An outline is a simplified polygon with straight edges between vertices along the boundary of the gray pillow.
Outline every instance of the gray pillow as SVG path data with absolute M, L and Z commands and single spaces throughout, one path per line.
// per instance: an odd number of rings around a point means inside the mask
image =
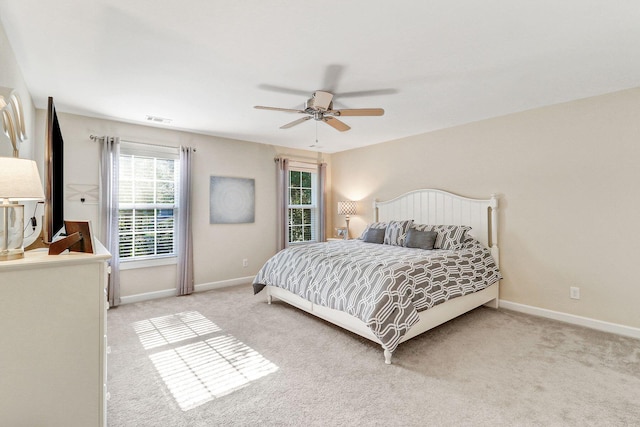
M 471 230 L 471 227 L 467 226 L 449 225 L 436 225 L 414 224 L 412 228 L 421 231 L 435 231 L 438 235 L 434 247 L 437 249 L 458 250 L 462 247 L 467 235 L 467 232 Z
M 382 244 L 384 240 L 386 228 L 369 228 L 366 233 L 363 240 L 364 242 L 371 243 Z
M 438 233 L 434 231 L 421 231 L 414 228 L 410 228 L 407 233 L 406 241 L 405 246 L 409 248 L 418 248 L 428 250 L 434 249 L 434 246 Z
M 359 238 L 359 239 L 364 240 L 364 238 L 369 230 L 370 229 L 386 229 L 388 223 L 384 222 L 376 222 L 368 225 L 367 226 Z

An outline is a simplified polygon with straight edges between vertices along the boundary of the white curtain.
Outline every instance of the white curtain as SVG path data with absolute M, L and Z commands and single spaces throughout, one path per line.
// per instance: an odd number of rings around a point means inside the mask
M 191 208 L 191 189 L 192 159 L 196 148 L 180 146 L 180 182 L 178 206 L 177 233 L 177 272 L 178 276 L 177 285 L 177 289 L 178 295 L 188 295 L 194 292 L 193 246 Z
M 289 160 L 285 158 L 276 158 L 276 172 L 277 218 L 277 249 L 278 251 L 288 247 L 288 229 L 287 224 L 289 196 L 288 186 L 289 174 Z
M 100 178 L 100 211 L 101 233 L 102 240 L 107 250 L 111 253 L 110 270 L 108 285 L 108 300 L 111 307 L 119 306 L 120 302 L 119 248 L 118 222 L 119 212 L 118 206 L 119 190 L 119 167 L 120 141 L 118 137 L 103 137 L 101 145 Z
M 318 241 L 322 242 L 326 241 L 326 167 L 326 163 L 322 163 L 318 165 L 318 194 L 319 192 L 318 209 L 319 220 L 318 223 Z

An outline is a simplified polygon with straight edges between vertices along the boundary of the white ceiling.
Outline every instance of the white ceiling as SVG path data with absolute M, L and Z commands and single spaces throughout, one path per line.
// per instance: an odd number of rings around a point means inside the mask
M 636 0 L 384 0 L 325 0 L 318 2 L 283 0 L 56 0 L 0 0 L 0 17 L 37 108 L 45 108 L 47 96 L 53 96 L 59 111 L 147 124 L 146 115 L 172 119 L 169 128 L 309 150 L 318 135 L 318 151 L 336 152 L 538 107 L 640 86 L 640 3 Z M 315 89 L 335 90 L 335 108 L 385 108 L 383 117 L 348 117 L 341 119 L 353 128 L 343 134 L 323 123 L 311 120 L 288 130 L 278 128 L 300 116 L 279 112 L 252 109 L 255 104 L 299 109 Z

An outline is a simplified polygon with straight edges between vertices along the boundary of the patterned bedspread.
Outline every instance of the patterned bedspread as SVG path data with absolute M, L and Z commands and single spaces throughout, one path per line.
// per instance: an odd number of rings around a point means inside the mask
M 385 349 L 394 351 L 403 335 L 419 320 L 418 311 L 430 308 L 449 299 L 482 290 L 502 278 L 488 249 L 475 240 L 469 239 L 461 250 L 426 250 L 371 243 L 366 243 L 361 240 L 335 241 L 291 247 L 280 252 L 266 262 L 253 281 L 254 293 L 259 293 L 266 284 L 283 288 L 313 303 L 345 312 L 362 320 L 379 339 Z

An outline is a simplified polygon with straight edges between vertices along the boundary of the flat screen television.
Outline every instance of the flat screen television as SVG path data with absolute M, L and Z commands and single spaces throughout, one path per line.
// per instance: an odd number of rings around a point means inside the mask
M 64 181 L 63 177 L 64 155 L 64 143 L 57 116 L 54 102 L 52 97 L 48 97 L 48 104 L 46 122 L 45 147 L 45 192 L 44 237 L 45 243 L 52 243 L 53 237 L 64 227 Z

